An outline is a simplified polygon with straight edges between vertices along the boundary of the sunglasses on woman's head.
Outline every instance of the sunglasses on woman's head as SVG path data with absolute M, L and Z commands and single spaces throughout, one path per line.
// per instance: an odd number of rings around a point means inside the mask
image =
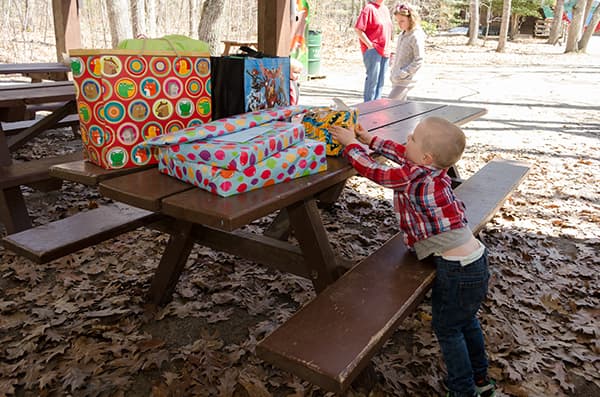
M 406 16 L 410 16 L 410 12 L 411 12 L 410 8 L 406 5 L 404 4 L 400 4 L 402 5 L 397 5 L 394 10 L 394 15 L 398 14 L 401 15 Z

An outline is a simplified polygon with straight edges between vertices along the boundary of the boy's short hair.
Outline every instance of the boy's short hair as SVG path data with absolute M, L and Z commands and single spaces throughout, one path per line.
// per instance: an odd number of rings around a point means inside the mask
M 424 137 L 423 142 L 423 149 L 427 152 L 431 153 L 436 166 L 443 169 L 448 168 L 455 164 L 461 157 L 466 145 L 466 138 L 464 133 L 461 128 L 443 118 L 435 117 L 427 117 L 420 122 L 424 124 L 428 132 Z

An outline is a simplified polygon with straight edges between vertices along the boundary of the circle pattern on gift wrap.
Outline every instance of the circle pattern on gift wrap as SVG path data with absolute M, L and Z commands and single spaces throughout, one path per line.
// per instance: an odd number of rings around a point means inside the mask
M 207 77 L 209 75 L 210 71 L 210 64 L 208 59 L 206 58 L 198 58 L 195 63 L 195 66 L 196 72 L 199 76 L 203 77 Z
M 102 61 L 100 57 L 98 56 L 90 56 L 87 60 L 87 69 L 91 75 L 99 79 L 102 75 Z
M 164 76 L 171 72 L 171 63 L 167 57 L 152 57 L 150 61 L 150 69 L 154 76 Z
M 143 58 L 135 56 L 127 57 L 126 64 L 126 69 L 128 73 L 135 76 L 139 76 L 145 73 L 147 68 L 146 62 Z
M 184 128 L 184 124 L 180 121 L 176 120 L 169 122 L 166 127 L 166 133 L 170 133 L 175 132 Z
M 91 125 L 88 130 L 88 139 L 91 144 L 97 147 L 101 147 L 110 143 L 112 137 L 108 129 L 104 129 L 96 125 Z
M 85 79 L 81 84 L 81 90 L 80 92 L 84 99 L 89 102 L 94 102 L 100 97 L 101 93 L 101 86 L 96 80 L 92 79 Z
M 199 119 L 195 118 L 189 121 L 188 122 L 187 127 L 193 127 L 198 126 L 203 124 L 203 121 Z
M 104 156 L 103 154 L 104 159 L 110 168 L 121 168 L 125 166 L 129 160 L 129 156 L 127 151 L 125 148 L 117 146 L 118 147 L 113 147 L 108 150 L 104 150 Z
M 122 64 L 120 59 L 116 56 L 101 56 L 102 64 L 102 75 L 110 77 L 117 76 L 122 70 Z
M 168 119 L 173 113 L 173 107 L 172 103 L 168 100 L 164 100 L 160 100 L 155 102 L 152 107 L 152 111 L 154 115 L 158 118 L 162 120 Z
M 98 103 L 94 108 L 94 113 L 96 117 L 97 121 L 102 122 L 106 121 L 105 120 L 104 113 L 104 104 L 102 103 Z
M 163 127 L 158 123 L 153 121 L 148 123 L 143 126 L 142 131 L 142 135 L 145 141 L 146 140 L 147 140 L 163 134 Z
M 89 146 L 87 148 L 87 157 L 92 163 L 100 165 L 99 157 L 99 154 L 97 150 L 93 147 Z
M 189 96 L 194 97 L 195 97 L 199 96 L 202 92 L 203 88 L 203 84 L 201 80 L 197 78 L 193 77 L 189 79 L 188 79 L 186 83 L 186 92 Z
M 156 78 L 151 77 L 147 77 L 142 80 L 140 84 L 140 91 L 142 95 L 146 98 L 150 99 L 154 98 L 161 92 L 161 88 L 160 84 Z
M 186 57 L 179 57 L 174 60 L 174 70 L 176 75 L 180 77 L 186 77 L 190 75 L 192 73 L 193 67 L 192 63 L 190 59 Z
M 138 122 L 146 120 L 150 114 L 150 108 L 147 102 L 143 100 L 139 99 L 131 102 L 128 107 L 128 113 L 130 118 Z
M 204 97 L 199 99 L 196 105 L 196 109 L 199 114 L 203 116 L 206 116 L 210 114 L 211 110 L 211 102 L 209 98 Z
M 91 110 L 88 104 L 80 101 L 78 105 L 78 112 L 80 119 L 83 123 L 88 123 L 91 119 L 92 115 Z
M 143 144 L 138 144 L 131 149 L 131 160 L 138 166 L 147 164 L 152 158 L 151 148 Z
M 163 89 L 166 96 L 170 98 L 174 98 L 178 97 L 182 94 L 183 90 L 182 83 L 178 78 L 171 77 L 166 79 L 163 84 Z
M 110 100 L 113 94 L 113 89 L 111 83 L 108 79 L 103 79 L 101 80 L 102 90 L 102 96 L 103 100 Z
M 114 89 L 117 96 L 123 99 L 127 100 L 133 98 L 137 93 L 137 83 L 131 79 L 127 78 L 122 78 L 117 81 L 114 85 Z
M 80 125 L 80 132 L 82 140 L 83 145 L 88 145 L 89 141 L 88 132 L 85 126 L 81 124 Z
M 194 105 L 192 101 L 186 98 L 183 98 L 178 101 L 176 105 L 176 111 L 179 116 L 183 118 L 188 118 L 192 116 L 194 112 Z
M 122 121 L 125 116 L 126 111 L 124 105 L 117 101 L 111 101 L 106 103 L 104 107 L 104 116 L 107 121 L 113 123 L 118 123 Z
M 74 77 L 80 77 L 85 71 L 85 65 L 81 58 L 76 57 L 72 58 L 71 57 L 70 66 L 70 67 Z
M 206 81 L 205 86 L 205 90 L 208 96 L 209 95 L 210 97 L 212 89 L 211 80 L 209 77 Z
M 136 143 L 139 139 L 140 134 L 139 129 L 136 124 L 130 123 L 124 123 L 119 125 L 116 136 L 119 143 L 130 146 Z

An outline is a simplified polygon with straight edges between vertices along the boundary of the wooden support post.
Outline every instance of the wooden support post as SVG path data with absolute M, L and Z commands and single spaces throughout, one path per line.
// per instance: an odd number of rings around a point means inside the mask
M 57 61 L 63 62 L 63 54 L 67 54 L 70 49 L 81 48 L 81 39 L 79 15 L 79 9 L 78 0 L 52 0 L 56 45 Z
M 287 57 L 290 53 L 291 32 L 290 13 L 290 0 L 258 0 L 258 49 L 268 56 L 282 56 Z

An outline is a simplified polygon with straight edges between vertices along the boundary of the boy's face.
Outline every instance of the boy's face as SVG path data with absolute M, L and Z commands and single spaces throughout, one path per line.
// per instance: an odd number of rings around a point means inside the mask
M 432 158 L 431 153 L 425 152 L 424 147 L 424 141 L 425 137 L 428 132 L 426 128 L 425 123 L 419 123 L 416 127 L 412 134 L 408 135 L 406 146 L 405 157 L 412 162 L 419 165 L 432 165 Z

